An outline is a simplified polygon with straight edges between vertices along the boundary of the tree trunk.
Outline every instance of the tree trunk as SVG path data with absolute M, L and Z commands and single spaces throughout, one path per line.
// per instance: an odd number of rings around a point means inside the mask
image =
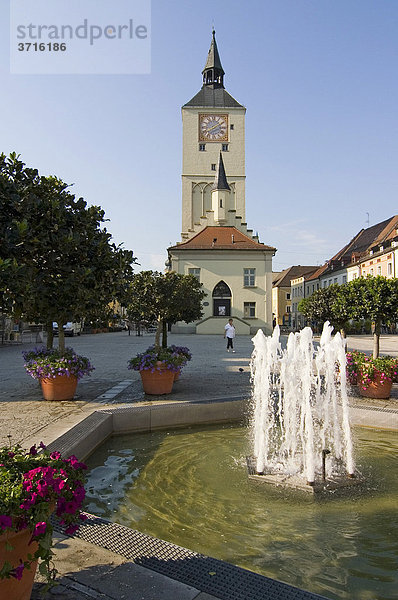
M 374 323 L 373 345 L 373 359 L 379 358 L 380 343 L 381 321 L 379 320 Z
M 53 332 L 53 325 L 52 320 L 51 322 L 47 322 L 45 325 L 45 327 L 47 334 L 47 349 L 52 349 L 53 347 L 53 341 L 54 337 Z
M 167 334 L 168 336 L 167 327 L 167 323 L 164 319 L 162 322 L 162 348 L 167 348 Z
M 347 351 L 347 339 L 346 332 L 344 327 L 341 327 L 340 332 L 341 335 L 344 342 L 344 347 L 346 353 Z
M 60 353 L 63 354 L 65 350 L 65 336 L 63 328 L 63 325 L 58 322 L 58 332 L 59 340 L 58 345 Z
M 156 329 L 155 340 L 155 348 L 159 349 L 160 347 L 160 338 L 162 330 L 162 321 L 160 317 L 158 317 L 157 330 Z

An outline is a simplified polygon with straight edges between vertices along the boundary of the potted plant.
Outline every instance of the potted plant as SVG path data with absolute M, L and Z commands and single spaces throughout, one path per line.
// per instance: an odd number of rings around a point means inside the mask
M 175 374 L 186 364 L 186 360 L 183 355 L 173 351 L 170 347 L 166 348 L 151 346 L 145 351 L 138 354 L 128 362 L 128 368 L 134 370 L 139 371 L 143 384 L 144 392 L 151 395 L 159 395 L 171 393 Z
M 178 354 L 182 356 L 184 360 L 184 364 L 180 367 L 179 371 L 175 373 L 174 377 L 174 381 L 177 381 L 179 379 L 183 366 L 185 366 L 186 362 L 190 361 L 192 358 L 192 354 L 189 349 L 189 348 L 181 346 L 171 345 L 170 348 L 173 352 Z
M 57 349 L 48 349 L 44 347 L 22 353 L 25 361 L 24 367 L 27 373 L 40 382 L 44 399 L 52 401 L 56 400 L 60 401 L 73 399 L 79 379 L 86 375 L 90 374 L 94 369 L 88 358 L 76 354 L 72 348 L 67 348 L 62 352 Z
M 0 448 L 0 597 L 9 600 L 29 600 L 38 561 L 40 561 L 39 571 L 47 581 L 47 589 L 54 581 L 56 570 L 52 562 L 52 527 L 49 516 L 54 512 L 60 523 L 66 527 L 65 531 L 68 535 L 74 533 L 85 516 L 80 511 L 85 495 L 85 465 L 79 462 L 74 455 L 64 460 L 58 452 L 48 453 L 42 441 L 37 448 L 35 444 L 27 451 L 19 445 Z
M 390 397 L 393 379 L 397 376 L 398 368 L 398 359 L 390 356 L 381 356 L 373 358 L 363 353 L 357 352 L 352 352 L 347 354 L 347 371 L 350 373 L 352 378 L 356 372 L 360 394 L 365 397 L 374 398 L 385 399 Z
M 358 377 L 359 365 L 364 359 L 365 355 L 363 352 L 355 351 L 351 351 L 346 353 L 346 370 L 347 378 L 348 382 L 352 385 L 358 385 Z

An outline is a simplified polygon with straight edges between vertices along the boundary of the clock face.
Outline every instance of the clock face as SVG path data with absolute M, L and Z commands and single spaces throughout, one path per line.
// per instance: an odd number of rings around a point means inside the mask
M 199 114 L 199 141 L 208 141 L 213 142 L 224 141 L 228 141 L 228 114 L 221 115 L 219 114 Z

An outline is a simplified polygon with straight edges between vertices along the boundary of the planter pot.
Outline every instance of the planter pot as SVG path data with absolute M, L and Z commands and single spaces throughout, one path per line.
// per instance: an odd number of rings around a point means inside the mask
M 359 389 L 361 396 L 369 398 L 380 399 L 387 399 L 390 397 L 392 386 L 392 381 L 388 380 L 380 381 L 380 375 L 376 374 L 375 379 L 371 382 L 364 384 L 361 380 L 359 383 Z
M 181 370 L 177 371 L 179 372 L 174 373 L 174 381 L 178 381 L 180 378 L 181 374 Z
M 0 536 L 0 567 L 6 561 L 10 563 L 13 568 L 20 566 L 20 561 L 25 562 L 28 558 L 28 554 L 34 554 L 38 547 L 36 541 L 29 544 L 32 535 L 31 531 L 26 529 L 18 532 L 8 531 Z M 30 570 L 24 569 L 21 581 L 14 578 L 4 579 L 0 580 L 0 598 L 7 600 L 30 600 L 37 565 L 37 561 L 31 565 Z M 6 548 L 6 544 L 12 546 L 12 550 Z
M 152 372 L 148 370 L 140 371 L 143 387 L 145 393 L 151 395 L 160 395 L 167 394 L 171 393 L 174 381 L 174 377 L 175 373 L 171 371 L 167 370 L 160 371 L 156 370 L 152 373 Z
M 59 401 L 72 400 L 75 394 L 77 385 L 77 378 L 73 375 L 57 375 L 55 378 L 41 379 L 40 382 L 44 399 L 50 401 Z

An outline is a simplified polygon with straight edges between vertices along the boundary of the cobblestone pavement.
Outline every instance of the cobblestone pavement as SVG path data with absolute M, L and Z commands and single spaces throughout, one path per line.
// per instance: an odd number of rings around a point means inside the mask
M 96 408 L 105 404 L 117 404 L 179 400 L 205 400 L 218 397 L 245 396 L 250 395 L 250 374 L 249 363 L 252 350 L 251 336 L 240 336 L 235 339 L 236 354 L 227 353 L 223 336 L 169 335 L 169 343 L 188 346 L 193 354 L 193 360 L 187 364 L 179 381 L 174 385 L 173 392 L 165 398 L 145 396 L 142 390 L 139 373 L 127 370 L 128 359 L 154 343 L 154 335 L 136 336 L 121 332 L 108 334 L 86 335 L 68 340 L 66 345 L 72 345 L 77 352 L 89 357 L 96 368 L 92 376 L 84 378 L 78 384 L 76 399 L 71 402 L 50 403 L 43 401 L 38 383 L 24 373 L 21 350 L 33 348 L 34 344 L 0 347 L 0 444 L 6 443 L 8 434 L 12 436 L 13 441 L 22 443 L 31 439 L 39 440 L 42 433 L 51 423 L 64 422 L 66 430 Z M 370 352 L 372 347 L 372 336 L 356 336 L 348 338 L 348 348 Z M 398 355 L 398 336 L 381 336 L 381 352 Z M 98 397 L 121 381 L 131 382 L 117 397 L 107 400 Z M 398 394 L 394 386 L 393 398 Z
M 46 402 L 42 400 L 39 385 L 24 373 L 21 350 L 35 347 L 33 345 L 0 347 L 0 444 L 6 443 L 8 434 L 12 435 L 13 440 L 27 446 L 42 439 L 46 444 L 63 433 L 97 408 L 116 404 L 168 402 L 172 400 L 203 400 L 225 397 L 248 396 L 250 392 L 250 379 L 249 364 L 252 347 L 251 336 L 241 336 L 236 339 L 236 354 L 227 353 L 222 336 L 170 336 L 169 343 L 187 346 L 193 351 L 193 359 L 185 368 L 180 380 L 175 383 L 172 394 L 165 397 L 151 397 L 143 395 L 139 373 L 126 370 L 127 360 L 153 343 L 154 336 L 138 337 L 123 332 L 119 333 L 81 336 L 70 341 L 76 351 L 89 357 L 96 367 L 94 374 L 79 382 L 76 399 L 71 402 Z M 163 600 L 216 600 L 215 597 L 136 565 L 102 548 L 72 538 L 57 543 L 56 556 L 59 585 L 45 595 L 45 600 Z M 361 399 L 353 395 L 350 402 L 354 405 L 364 405 L 376 408 L 398 408 L 398 386 L 394 385 L 391 399 L 384 401 Z M 372 347 L 371 336 L 358 336 L 348 339 L 348 348 L 370 352 Z M 381 352 L 398 356 L 398 336 L 382 336 Z M 124 390 L 114 398 L 101 398 L 102 394 L 120 382 L 127 382 Z M 40 582 L 36 581 L 31 600 L 42 600 Z M 398 420 L 396 412 L 391 418 Z

